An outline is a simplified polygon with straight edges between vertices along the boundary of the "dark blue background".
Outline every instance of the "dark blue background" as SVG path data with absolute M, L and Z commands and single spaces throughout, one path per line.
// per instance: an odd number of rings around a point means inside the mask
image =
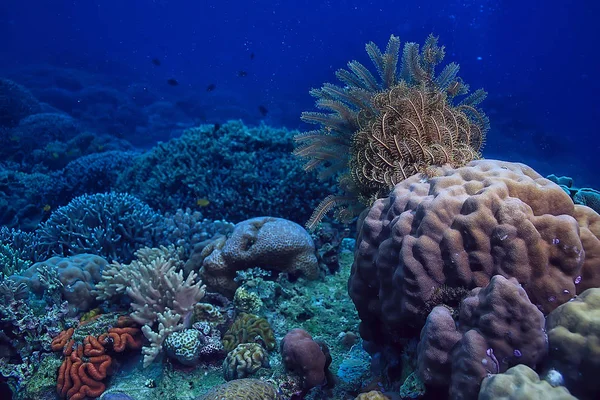
M 248 124 L 257 124 L 262 118 L 269 125 L 304 128 L 299 120 L 300 111 L 312 109 L 313 101 L 307 90 L 334 79 L 334 71 L 354 59 L 370 64 L 364 49 L 365 42 L 374 41 L 384 48 L 391 33 L 399 35 L 402 41 L 422 42 L 431 31 L 439 36 L 447 51 L 446 62 L 457 61 L 461 66 L 461 76 L 474 88 L 483 87 L 491 94 L 482 105 L 491 118 L 492 127 L 484 153 L 485 157 L 524 161 L 542 172 L 571 175 L 578 186 L 593 185 L 600 188 L 598 121 L 600 84 L 596 75 L 600 69 L 598 50 L 598 6 L 592 1 L 370 1 L 230 1 L 104 0 L 100 1 L 62 0 L 43 1 L 3 0 L 0 4 L 0 73 L 13 72 L 32 64 L 46 64 L 79 69 L 111 77 L 116 87 L 141 82 L 168 100 L 193 99 L 199 103 L 199 118 L 211 122 L 240 117 Z M 270 111 L 264 119 L 257 110 L 262 104 Z M 173 87 L 166 84 L 168 78 L 176 78 L 181 85 Z M 155 57 L 161 59 L 161 67 L 154 66 L 151 61 Z M 211 82 L 217 86 L 211 93 L 204 90 Z M 249 72 L 247 77 L 238 77 L 240 69 Z

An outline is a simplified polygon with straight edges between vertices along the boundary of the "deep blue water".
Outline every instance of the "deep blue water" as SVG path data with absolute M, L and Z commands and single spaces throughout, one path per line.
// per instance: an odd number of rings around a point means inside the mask
M 34 66 L 47 65 L 92 74 L 98 82 L 125 91 L 132 83 L 186 109 L 186 120 L 217 122 L 240 118 L 250 125 L 264 121 L 270 125 L 304 129 L 299 119 L 300 111 L 313 109 L 313 100 L 308 93 L 309 89 L 334 80 L 334 72 L 352 58 L 370 64 L 363 45 L 371 40 L 384 47 L 390 34 L 400 35 L 401 40 L 421 42 L 433 31 L 447 48 L 446 62 L 460 62 L 462 78 L 474 88 L 484 87 L 490 95 L 482 105 L 490 117 L 492 127 L 484 153 L 485 157 L 527 162 L 544 174 L 571 175 L 578 186 L 600 186 L 596 156 L 600 149 L 597 123 L 600 83 L 595 75 L 600 68 L 596 41 L 599 31 L 596 19 L 599 9 L 597 2 L 472 0 L 454 1 L 245 1 L 168 1 L 164 0 L 36 1 L 5 0 L 0 3 L 0 74 L 8 75 L 35 92 L 35 82 L 23 72 Z M 149 145 L 163 135 L 146 133 L 136 141 Z M 178 86 L 167 85 L 167 79 L 177 79 Z M 267 110 L 266 117 L 261 114 L 259 105 Z M 160 60 L 160 66 L 153 65 L 152 59 Z

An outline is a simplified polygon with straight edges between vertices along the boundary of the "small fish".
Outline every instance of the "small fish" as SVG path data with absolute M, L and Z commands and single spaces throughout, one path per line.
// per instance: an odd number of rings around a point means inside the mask
M 238 76 L 241 77 L 246 77 L 248 75 L 247 71 L 241 70 L 238 72 Z
M 170 78 L 172 79 L 168 79 L 167 82 L 170 86 L 178 86 L 179 84 L 179 83 L 176 79 Z
M 261 105 L 258 108 L 259 111 L 263 117 L 267 115 L 268 114 L 268 110 L 265 106 Z
M 207 92 L 210 92 L 216 89 L 216 85 L 213 83 L 212 83 L 208 85 L 206 89 Z
M 51 206 L 48 204 L 47 204 L 43 207 L 43 211 L 45 212 L 49 212 L 51 210 Z
M 250 59 L 253 60 L 254 60 L 255 56 L 256 55 L 252 52 L 250 55 Z
M 211 202 L 207 199 L 205 198 L 204 198 L 197 199 L 196 204 L 196 205 L 200 207 L 205 207 L 209 205 L 210 203 Z
M 152 61 L 152 64 L 156 65 L 154 66 L 159 66 L 161 65 L 161 61 L 157 58 L 153 58 L 151 61 Z

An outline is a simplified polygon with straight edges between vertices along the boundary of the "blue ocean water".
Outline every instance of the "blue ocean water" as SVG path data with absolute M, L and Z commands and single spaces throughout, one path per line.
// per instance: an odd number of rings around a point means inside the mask
M 0 338 L 0 383 L 20 390 L 18 399 L 36 398 L 23 388 L 49 351 L 48 341 L 98 305 L 103 313 L 123 311 L 123 298 L 101 306 L 91 289 L 102 280 L 101 271 L 113 261 L 131 263 L 140 247 L 182 246 L 181 265 L 193 257 L 195 245 L 218 236 L 231 236 L 233 225 L 252 217 L 273 216 L 303 224 L 336 183 L 319 183 L 315 175 L 305 175 L 292 156 L 294 133 L 315 128 L 300 119 L 302 112 L 315 110 L 315 98 L 308 92 L 326 82 L 337 82 L 336 71 L 353 59 L 372 69 L 365 45 L 372 41 L 384 50 L 391 34 L 399 37 L 402 45 L 408 42 L 424 43 L 429 34 L 437 36 L 446 53 L 442 66 L 452 62 L 460 64 L 460 77 L 473 89 L 482 88 L 489 94 L 480 107 L 491 120 L 482 157 L 527 164 L 543 176 L 556 175 L 572 197 L 582 188 L 587 188 L 584 204 L 600 209 L 600 139 L 599 130 L 600 102 L 599 5 L 593 1 L 435 0 L 239 1 L 97 0 L 0 0 L 0 264 L 0 286 L 14 274 L 14 286 L 26 281 L 39 302 L 37 312 L 11 311 L 0 318 L 4 336 Z M 38 266 L 52 256 L 69 257 L 86 253 L 102 256 L 104 260 L 69 261 L 78 272 L 56 272 L 71 293 L 81 290 L 86 295 L 51 297 L 40 282 Z M 337 267 L 329 267 L 324 243 L 335 242 L 335 250 L 357 237 L 356 228 L 333 224 L 335 233 L 321 235 L 320 272 L 331 278 Z M 30 340 L 18 333 L 47 321 L 40 315 L 44 300 L 49 314 L 65 318 Z M 261 310 L 273 326 L 279 344 L 288 326 L 277 318 L 281 304 L 274 301 Z M 352 373 L 345 385 L 357 385 L 365 366 L 366 352 L 351 359 L 349 351 L 344 364 Z M 257 277 L 239 277 L 264 298 L 254 281 L 266 284 L 262 291 L 289 295 L 286 289 L 272 289 L 278 278 L 265 278 L 257 271 Z M 358 317 L 353 314 L 342 333 L 358 337 Z M 398 394 L 401 389 L 382 379 L 371 385 Z M 306 322 L 310 317 L 289 307 L 289 320 Z M 6 287 L 13 301 L 24 301 L 17 286 Z M 17 337 L 24 343 L 11 349 L 5 342 Z M 317 299 L 310 305 L 319 310 L 330 309 Z M 337 398 L 338 391 L 308 396 Z M 344 399 L 359 394 L 355 387 Z
M 308 90 L 334 80 L 334 72 L 353 59 L 369 62 L 363 46 L 371 40 L 383 47 L 390 34 L 398 35 L 402 41 L 422 42 L 430 32 L 438 35 L 447 52 L 446 62 L 458 62 L 464 79 L 474 88 L 483 87 L 490 94 L 485 107 L 491 118 L 492 127 L 484 153 L 486 157 L 526 161 L 543 172 L 575 176 L 580 186 L 599 186 L 595 156 L 598 152 L 596 116 L 599 110 L 595 95 L 600 88 L 594 74 L 600 63 L 593 42 L 599 31 L 593 19 L 599 9 L 594 2 L 573 3 L 564 1 L 372 1 L 324 1 L 296 4 L 280 1 L 171 2 L 167 1 L 37 1 L 33 7 L 14 0 L 5 0 L 0 6 L 2 72 L 15 76 L 34 66 L 46 65 L 97 75 L 98 83 L 124 91 L 131 85 L 141 85 L 154 95 L 172 102 L 185 103 L 187 120 L 218 122 L 239 117 L 251 125 L 263 120 L 269 125 L 300 128 L 299 113 L 314 106 Z M 176 79 L 180 86 L 172 87 L 166 83 L 168 79 Z M 24 75 L 20 84 L 36 86 Z M 258 106 L 264 106 L 269 113 L 263 117 Z M 160 67 L 153 64 L 152 59 L 161 61 Z M 215 90 L 207 92 L 209 85 L 215 85 Z

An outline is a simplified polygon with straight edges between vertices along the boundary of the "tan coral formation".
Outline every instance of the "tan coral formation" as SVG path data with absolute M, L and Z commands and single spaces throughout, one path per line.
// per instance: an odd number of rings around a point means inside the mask
M 588 207 L 576 205 L 562 189 L 524 164 L 479 159 L 457 170 L 448 166 L 438 168 L 432 178 L 417 174 L 396 185 L 388 197 L 377 200 L 359 222 L 355 259 L 348 289 L 361 317 L 361 334 L 366 340 L 389 341 L 395 335 L 412 336 L 422 328 L 426 314 L 422 311 L 432 306 L 429 302 L 441 288 L 473 288 L 486 286 L 493 274 L 516 278 L 526 291 L 532 303 L 546 314 L 572 298 L 584 288 L 600 286 L 600 243 L 598 232 L 600 216 Z
M 598 398 L 600 394 L 600 383 L 597 378 L 600 373 L 600 287 L 586 290 L 575 299 L 562 305 L 549 314 L 546 321 L 546 327 L 549 343 L 549 365 L 557 369 L 563 376 L 569 389 L 577 395 L 582 395 L 586 398 Z
M 548 400 L 576 400 L 565 387 L 553 387 L 548 382 L 541 380 L 538 375 L 534 370 L 523 364 L 519 364 L 509 369 L 505 372 L 501 374 L 493 374 L 483 380 L 478 398 L 480 400 L 537 400 L 541 399 Z

